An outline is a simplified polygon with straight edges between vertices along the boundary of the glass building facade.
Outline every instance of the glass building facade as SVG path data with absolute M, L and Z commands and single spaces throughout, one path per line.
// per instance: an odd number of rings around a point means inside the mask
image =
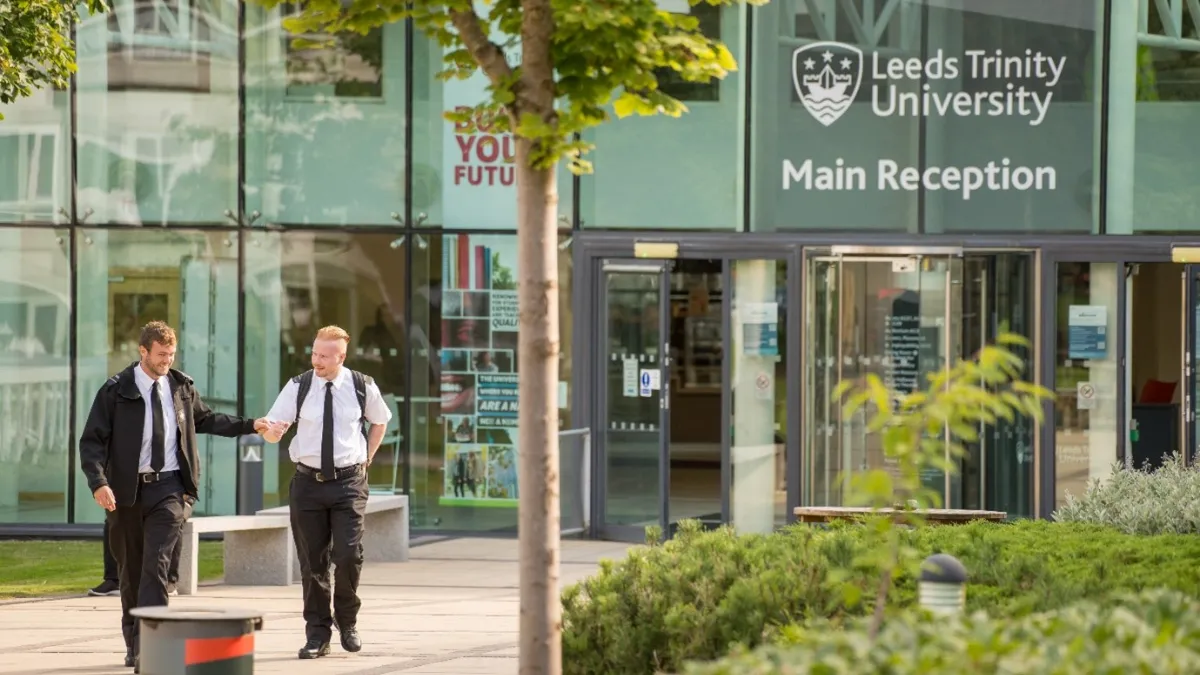
M 845 470 L 887 464 L 860 419 L 845 418 L 829 397 L 838 380 L 875 372 L 903 391 L 946 362 L 971 355 L 1005 328 L 1030 337 L 1029 375 L 1056 392 L 1042 425 L 1029 420 L 985 429 L 956 476 L 929 476 L 952 505 L 1003 510 L 1013 517 L 1048 517 L 1063 498 L 1121 462 L 1135 464 L 1196 447 L 1194 359 L 1200 347 L 1200 195 L 1192 187 L 1192 122 L 1200 121 L 1200 19 L 1185 0 L 792 1 L 725 9 L 661 0 L 664 11 L 695 12 L 705 32 L 727 44 L 741 67 L 722 81 L 697 85 L 662 75 L 662 86 L 690 108 L 682 118 L 633 118 L 595 128 L 594 175 L 560 178 L 560 425 L 590 430 L 588 466 L 563 484 L 564 498 L 587 503 L 591 535 L 640 539 L 642 526 L 692 517 L 763 531 L 788 521 L 795 506 L 840 503 Z M 231 0 L 114 0 L 112 11 L 77 24 L 78 72 L 67 90 L 45 90 L 1 110 L 0 133 L 0 534 L 101 522 L 78 468 L 76 444 L 91 399 L 102 382 L 135 359 L 138 328 L 156 318 L 180 331 L 179 363 L 214 409 L 263 415 L 286 380 L 305 369 L 315 328 L 339 323 L 354 336 L 348 364 L 375 377 L 395 414 L 369 478 L 375 491 L 408 494 L 417 530 L 504 531 L 516 526 L 516 215 L 512 139 L 481 120 L 472 133 L 443 120 L 443 112 L 483 100 L 483 78 L 441 81 L 443 47 L 401 22 L 361 35 L 307 37 L 333 42 L 328 49 L 297 49 L 281 27 L 294 5 L 269 10 Z M 236 512 L 238 460 L 235 440 L 203 439 L 200 515 Z M 285 447 L 268 446 L 264 506 L 284 504 L 292 470 Z

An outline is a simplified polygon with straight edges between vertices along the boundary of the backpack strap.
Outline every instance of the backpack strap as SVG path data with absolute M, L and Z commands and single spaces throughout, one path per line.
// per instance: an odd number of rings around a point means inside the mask
M 315 371 L 311 369 L 303 373 L 292 378 L 297 385 L 296 416 L 293 424 L 293 428 L 297 428 L 300 417 L 300 410 L 311 388 Z
M 360 427 L 364 436 L 368 436 L 365 414 L 365 409 L 367 393 L 367 386 L 374 383 L 373 378 L 364 374 L 354 370 L 350 370 L 356 395 L 360 408 Z

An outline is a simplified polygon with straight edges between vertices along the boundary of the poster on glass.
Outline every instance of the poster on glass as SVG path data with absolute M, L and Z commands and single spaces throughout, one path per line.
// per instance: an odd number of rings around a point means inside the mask
M 441 366 L 442 422 L 445 444 L 443 491 L 439 502 L 444 505 L 515 507 L 518 499 L 516 440 L 518 410 L 517 303 L 514 269 L 516 261 L 514 238 L 462 234 L 446 236 L 442 265 L 443 277 Z

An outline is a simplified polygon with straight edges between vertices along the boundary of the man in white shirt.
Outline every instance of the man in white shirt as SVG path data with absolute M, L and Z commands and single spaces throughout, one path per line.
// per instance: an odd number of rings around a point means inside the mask
M 312 348 L 312 370 L 289 380 L 266 417 L 272 426 L 264 435 L 269 442 L 277 442 L 293 421 L 298 425 L 288 452 L 297 469 L 290 484 L 290 516 L 301 571 L 307 643 L 299 650 L 300 659 L 314 659 L 329 654 L 333 624 L 338 627 L 342 647 L 351 653 L 361 650 L 362 644 L 355 625 L 361 604 L 357 592 L 363 558 L 361 541 L 368 493 L 367 470 L 378 448 L 392 414 L 373 379 L 344 367 L 350 335 L 336 325 L 319 329 Z M 329 568 L 331 562 L 335 565 L 334 584 L 331 590 Z M 371 426 L 364 434 L 363 421 Z

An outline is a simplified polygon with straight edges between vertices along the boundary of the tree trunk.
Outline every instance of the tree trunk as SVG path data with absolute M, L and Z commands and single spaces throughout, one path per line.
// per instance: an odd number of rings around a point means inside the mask
M 530 167 L 531 141 L 517 137 L 516 142 L 516 173 L 518 212 L 519 333 L 518 340 L 519 386 L 519 421 L 518 441 L 519 475 L 520 617 L 519 670 L 521 675 L 558 675 L 561 671 L 561 604 L 559 594 L 559 546 L 560 534 L 558 412 L 557 400 L 559 349 L 557 234 L 557 186 L 555 169 L 541 170 Z

